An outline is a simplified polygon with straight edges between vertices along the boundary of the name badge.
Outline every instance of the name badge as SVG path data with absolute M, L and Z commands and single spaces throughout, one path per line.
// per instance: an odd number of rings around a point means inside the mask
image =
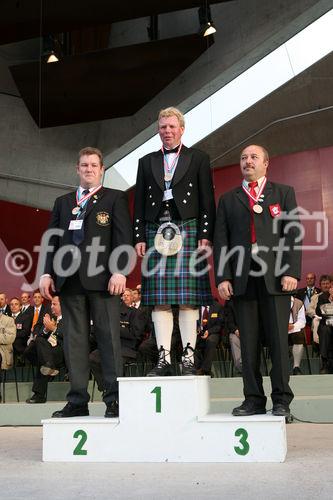
M 23 329 L 22 328 L 22 324 L 16 324 L 16 328 L 19 330 Z
M 163 200 L 161 201 L 167 201 L 171 199 L 173 199 L 172 189 L 168 189 L 164 191 Z
M 80 219 L 76 220 L 71 220 L 69 226 L 68 230 L 80 230 L 82 228 L 83 220 L 84 219 Z

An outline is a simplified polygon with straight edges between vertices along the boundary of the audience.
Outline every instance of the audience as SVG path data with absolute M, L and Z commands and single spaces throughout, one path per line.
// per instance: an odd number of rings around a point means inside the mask
M 16 328 L 15 324 L 14 319 L 9 316 L 4 314 L 1 309 L 0 314 L 0 368 L 1 366 L 0 375 L 0 402 L 2 398 L 1 393 L 2 370 L 6 370 L 10 369 L 13 365 L 13 344 L 15 340 L 16 334 Z
M 22 312 L 20 300 L 16 297 L 13 297 L 10 301 L 10 308 L 12 317 L 15 321 L 17 333 L 16 334 L 16 338 L 13 345 L 14 350 L 14 354 L 16 358 L 16 366 L 23 366 L 24 362 L 23 355 L 26 348 L 28 339 L 31 332 L 32 319 L 32 315 L 26 311 Z
M 240 375 L 242 372 L 242 361 L 241 357 L 240 334 L 236 320 L 236 316 L 232 298 L 231 300 L 226 301 L 224 306 L 225 324 L 225 332 L 228 337 L 229 343 L 234 364 L 235 368 Z
M 0 313 L 5 314 L 3 315 L 11 316 L 11 313 L 10 308 L 7 302 L 7 297 L 5 293 L 1 292 L 0 293 Z

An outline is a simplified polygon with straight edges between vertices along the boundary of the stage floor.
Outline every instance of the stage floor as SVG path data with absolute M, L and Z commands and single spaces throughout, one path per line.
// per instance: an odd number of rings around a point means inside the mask
M 163 464 L 47 463 L 42 463 L 42 427 L 0 427 L 0 469 L 1 491 L 0 498 L 43 500 L 106 499 L 171 500 L 250 499 L 259 500 L 289 498 L 306 500 L 316 498 L 321 500 L 332 499 L 333 489 L 333 424 L 291 424 L 287 426 L 288 444 L 288 452 L 286 462 L 273 464 L 185 464 L 167 463 Z

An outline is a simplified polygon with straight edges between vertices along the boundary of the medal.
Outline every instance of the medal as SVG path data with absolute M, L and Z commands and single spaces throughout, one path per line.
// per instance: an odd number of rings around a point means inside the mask
M 256 203 L 253 207 L 253 211 L 257 214 L 261 214 L 263 211 L 263 207 L 257 204 Z
M 172 174 L 170 173 L 165 172 L 164 179 L 167 183 L 168 182 L 172 180 Z
M 77 206 L 72 209 L 72 213 L 73 215 L 77 215 L 80 211 L 80 207 L 78 206 Z

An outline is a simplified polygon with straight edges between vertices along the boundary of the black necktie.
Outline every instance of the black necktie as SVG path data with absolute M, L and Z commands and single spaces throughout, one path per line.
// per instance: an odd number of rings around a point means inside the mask
M 84 238 L 84 219 L 88 203 L 88 201 L 86 201 L 85 205 L 79 213 L 77 217 L 77 220 L 83 220 L 82 224 L 80 229 L 73 230 L 73 243 L 78 246 L 83 242 Z M 82 192 L 82 197 L 86 196 L 89 192 L 89 191 L 90 190 L 86 189 Z
M 179 148 L 179 144 L 178 146 L 170 150 L 164 148 L 164 154 L 177 153 L 178 153 Z

